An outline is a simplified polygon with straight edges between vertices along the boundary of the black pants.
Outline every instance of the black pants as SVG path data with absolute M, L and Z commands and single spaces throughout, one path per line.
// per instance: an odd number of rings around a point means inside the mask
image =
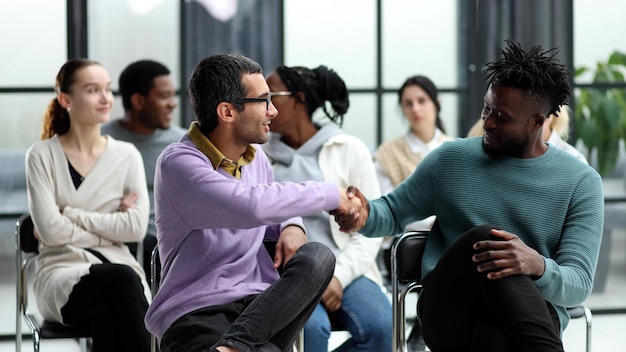
M 127 265 L 105 263 L 91 266 L 89 274 L 83 277 L 74 287 L 67 303 L 61 310 L 65 324 L 82 324 L 91 326 L 93 346 L 92 352 L 127 351 L 146 352 L 150 350 L 150 336 L 145 327 L 144 320 L 148 305 L 139 276 Z
M 560 337 L 560 326 L 556 312 L 543 298 L 530 277 L 523 275 L 516 275 L 497 280 L 486 279 L 486 273 L 479 273 L 471 258 L 475 251 L 472 246 L 475 242 L 486 239 L 497 239 L 490 234 L 491 225 L 483 225 L 472 229 L 463 234 L 441 257 L 435 269 L 424 278 L 424 289 L 418 301 L 418 313 L 421 317 L 424 340 L 432 351 L 526 351 L 530 352 L 555 351 L 564 351 Z

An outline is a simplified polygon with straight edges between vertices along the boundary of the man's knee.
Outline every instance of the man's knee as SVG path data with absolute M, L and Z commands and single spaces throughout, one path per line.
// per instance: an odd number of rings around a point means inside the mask
M 476 226 L 465 232 L 463 236 L 469 237 L 470 242 L 473 243 L 480 241 L 487 240 L 496 240 L 498 239 L 491 234 L 491 230 L 495 229 L 499 229 L 500 227 L 490 224 L 485 224 Z

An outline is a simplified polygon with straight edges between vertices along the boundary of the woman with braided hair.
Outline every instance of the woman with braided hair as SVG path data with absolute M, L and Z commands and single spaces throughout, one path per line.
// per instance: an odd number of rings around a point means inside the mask
M 271 91 L 272 101 L 280 113 L 271 123 L 272 133 L 269 142 L 262 146 L 274 166 L 274 173 L 276 181 L 296 181 L 312 180 L 333 182 L 339 186 L 356 185 L 360 188 L 367 188 L 369 194 L 376 195 L 380 194 L 375 168 L 369 150 L 361 140 L 342 131 L 340 127 L 349 106 L 348 92 L 344 82 L 334 71 L 324 66 L 314 68 L 278 66 L 266 79 Z M 350 233 L 341 232 L 327 211 L 302 218 L 307 230 L 308 241 L 321 242 L 330 248 L 336 256 L 336 265 L 334 275 L 314 313 L 305 325 L 305 352 L 326 352 L 332 324 L 340 326 L 350 332 L 351 337 L 335 351 L 391 351 L 391 306 L 385 292 L 376 262 L 382 239 L 369 239 L 356 232 Z M 318 108 L 322 110 L 328 121 L 318 123 L 313 117 Z

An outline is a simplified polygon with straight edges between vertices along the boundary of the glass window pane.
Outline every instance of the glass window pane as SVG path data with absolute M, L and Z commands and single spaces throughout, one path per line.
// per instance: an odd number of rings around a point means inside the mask
M 284 56 L 285 64 L 289 66 L 305 66 L 313 68 L 321 65 L 325 65 L 336 70 L 345 81 L 349 88 L 370 88 L 374 86 L 376 81 L 376 25 L 375 14 L 376 6 L 374 0 L 345 0 L 341 1 L 327 0 L 308 1 L 294 0 L 284 1 Z
M 0 94 L 0 106 L 2 106 L 2 116 L 3 126 L 0 130 L 0 149 L 27 148 L 40 138 L 41 130 L 43 119 L 43 115 L 50 101 L 56 97 L 53 91 L 49 93 L 10 93 Z M 55 81 L 49 80 L 48 84 Z M 58 69 L 56 67 L 55 74 Z
M 434 0 L 426 1 L 386 0 L 383 3 L 383 39 L 382 43 L 383 59 L 383 87 L 388 88 L 399 87 L 408 76 L 419 74 L 427 76 L 441 88 L 445 87 L 452 88 L 458 86 L 458 12 L 456 0 Z
M 594 69 L 598 61 L 606 62 L 613 51 L 618 50 L 626 54 L 626 42 L 623 35 L 626 31 L 626 24 L 624 20 L 626 12 L 626 2 L 619 0 L 603 0 L 589 1 L 575 0 L 574 5 L 574 66 L 578 68 L 583 66 Z M 585 74 L 574 79 L 576 83 L 591 83 L 593 78 L 592 74 Z
M 344 118 L 342 127 L 343 131 L 357 137 L 363 141 L 372 152 L 376 147 L 376 132 L 375 109 L 376 99 L 374 94 L 356 93 L 350 93 L 350 106 Z M 313 116 L 314 120 L 323 122 L 327 120 L 322 110 L 318 109 Z
M 30 0 L 28 1 L 0 1 L 0 33 L 2 33 L 2 53 L 0 57 L 0 86 L 9 87 L 47 86 L 52 87 L 58 70 L 66 60 L 67 54 L 66 21 L 66 0 Z
M 174 0 L 141 0 L 137 1 L 119 0 L 109 0 L 105 1 L 88 1 L 88 13 L 89 57 L 99 61 L 107 68 L 111 76 L 113 89 L 117 91 L 119 74 L 129 63 L 141 59 L 152 59 L 163 63 L 170 69 L 175 86 L 178 90 L 180 81 L 179 58 L 179 25 L 180 1 Z

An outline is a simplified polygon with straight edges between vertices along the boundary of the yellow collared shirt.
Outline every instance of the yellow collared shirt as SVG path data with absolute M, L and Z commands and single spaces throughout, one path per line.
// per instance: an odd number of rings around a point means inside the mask
M 221 168 L 238 179 L 241 179 L 241 168 L 254 160 L 256 150 L 252 145 L 248 145 L 245 152 L 242 154 L 236 162 L 225 157 L 223 153 L 202 133 L 197 125 L 197 121 L 193 121 L 190 126 L 187 133 L 190 139 L 196 146 L 199 150 L 209 158 L 215 170 Z

